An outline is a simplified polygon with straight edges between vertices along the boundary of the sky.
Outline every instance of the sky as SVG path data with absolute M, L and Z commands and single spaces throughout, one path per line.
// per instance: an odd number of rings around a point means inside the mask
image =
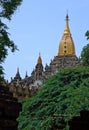
M 5 75 L 4 74 L 5 79 L 10 81 L 11 77 L 14 78 L 16 74 L 17 70 L 19 67 L 19 71 L 22 78 L 24 78 L 27 70 L 28 76 L 30 76 L 37 63 L 37 60 L 40 52 L 44 68 L 47 62 L 48 66 L 50 64 L 50 60 L 54 58 L 54 56 L 56 56 L 58 52 L 58 47 L 64 31 L 65 25 L 65 18 L 68 12 L 69 18 L 69 25 L 72 36 L 75 46 L 76 54 L 78 58 L 81 54 L 82 49 L 88 42 L 85 37 L 85 33 L 89 28 L 89 14 L 88 16 L 89 8 L 89 0 L 23 0 L 22 5 L 18 7 L 13 16 L 12 15 L 12 20 L 10 21 L 5 20 L 5 22 L 9 28 L 8 32 L 10 33 L 10 39 L 14 41 L 14 42 L 18 47 L 19 51 L 14 52 L 16 53 L 11 53 L 10 50 L 8 56 L 3 64 Z

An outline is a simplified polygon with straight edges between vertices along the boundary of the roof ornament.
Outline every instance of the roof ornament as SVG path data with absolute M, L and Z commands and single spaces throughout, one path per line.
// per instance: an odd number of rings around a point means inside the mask
M 42 64 L 41 54 L 39 52 L 39 56 L 38 59 L 37 64 Z

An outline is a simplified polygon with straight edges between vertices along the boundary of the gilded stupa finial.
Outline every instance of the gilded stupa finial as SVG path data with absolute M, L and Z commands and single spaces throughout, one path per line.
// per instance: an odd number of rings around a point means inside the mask
M 39 56 L 38 59 L 37 64 L 42 64 L 41 54 L 39 52 Z
M 64 35 L 71 35 L 70 32 L 69 25 L 68 21 L 69 23 L 69 17 L 67 12 L 66 19 L 66 25 L 64 31 Z
M 70 32 L 69 23 L 68 24 L 69 20 L 69 17 L 67 12 L 66 19 L 66 26 L 65 26 L 63 35 L 59 45 L 58 52 L 58 56 L 73 55 L 71 56 L 75 55 L 75 48 L 73 40 Z
M 67 9 L 66 19 L 69 20 L 68 11 Z

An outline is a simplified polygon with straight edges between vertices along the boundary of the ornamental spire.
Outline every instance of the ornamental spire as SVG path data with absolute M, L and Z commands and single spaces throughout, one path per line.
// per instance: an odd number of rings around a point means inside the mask
M 40 53 L 39 54 L 39 58 L 38 56 L 37 64 L 42 64 L 42 61 Z
M 68 20 L 69 22 L 69 17 L 67 13 L 66 18 L 66 25 L 64 31 L 64 35 L 70 35 L 68 36 L 72 35 L 70 33 L 69 25 Z
M 70 31 L 68 22 L 69 20 L 68 13 L 66 16 L 66 24 L 63 34 L 62 38 L 59 45 L 58 52 L 58 56 L 60 56 L 71 55 L 71 56 L 75 55 L 75 48 L 74 44 Z

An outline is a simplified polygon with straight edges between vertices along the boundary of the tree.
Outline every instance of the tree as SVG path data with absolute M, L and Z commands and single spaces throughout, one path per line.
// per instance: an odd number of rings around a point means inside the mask
M 89 65 L 89 44 L 87 44 L 87 45 L 83 47 L 81 54 L 81 60 L 84 64 L 85 65 Z M 88 41 L 89 39 L 89 32 L 88 30 L 85 34 L 85 35 Z
M 85 35 L 87 38 L 88 41 L 89 39 L 89 32 L 88 30 L 85 34 Z
M 6 18 L 10 20 L 12 15 L 14 14 L 14 12 L 20 4 L 21 4 L 22 0 L 0 0 L 0 17 L 2 17 Z
M 81 66 L 79 67 L 74 67 L 62 69 L 55 75 L 50 77 L 43 85 L 42 90 L 41 90 L 35 95 L 31 98 L 26 99 L 28 100 L 23 101 L 23 106 L 22 111 L 20 114 L 19 119 L 18 117 L 19 125 L 18 130 L 59 130 L 57 129 L 64 130 L 68 130 L 68 121 L 74 117 L 78 115 L 79 115 L 81 110 L 89 110 L 89 67 Z
M 83 47 L 81 54 L 81 59 L 84 65 L 89 65 L 89 44 L 87 44 L 87 45 Z
M 21 4 L 22 0 L 0 0 L 0 82 L 4 73 L 3 70 L 2 62 L 3 63 L 8 54 L 8 49 L 10 49 L 13 53 L 16 49 L 17 51 L 17 46 L 15 44 L 9 37 L 9 33 L 7 32 L 8 28 L 7 26 L 3 21 L 4 17 L 5 18 L 9 20 L 11 20 L 11 16 L 12 16 L 19 5 Z

